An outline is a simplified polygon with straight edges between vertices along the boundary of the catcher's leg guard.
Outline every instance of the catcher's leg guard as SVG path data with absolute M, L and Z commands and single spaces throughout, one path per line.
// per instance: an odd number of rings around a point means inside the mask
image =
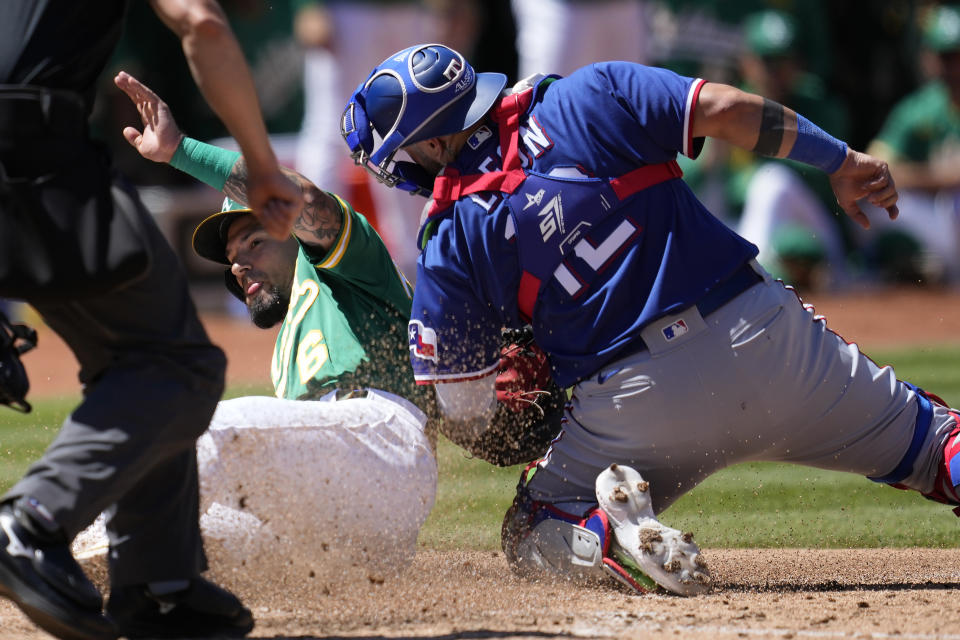
M 707 566 L 694 542 L 692 533 L 682 533 L 659 522 L 654 515 L 648 485 L 637 471 L 627 466 L 613 464 L 598 475 L 596 483 L 596 491 L 599 507 L 607 515 L 614 538 L 612 542 L 613 556 L 622 559 L 624 565 L 632 564 L 662 587 L 675 594 L 687 596 L 703 593 L 708 589 L 711 579 Z
M 593 508 L 582 517 L 562 511 L 551 505 L 531 500 L 525 488 L 536 467 L 532 464 L 523 473 L 516 498 L 505 517 L 502 530 L 502 547 L 513 570 L 520 575 L 534 579 L 548 575 L 558 576 L 582 584 L 599 583 L 613 578 L 634 592 L 644 593 L 656 590 L 658 585 L 671 592 L 681 595 L 690 595 L 704 591 L 710 576 L 699 558 L 699 550 L 678 531 L 664 527 L 650 514 L 652 522 L 634 516 L 641 511 L 636 500 L 625 508 L 618 503 L 613 509 L 616 519 L 611 518 L 603 505 Z M 616 529 L 621 528 L 628 539 L 633 532 L 656 530 L 661 539 L 649 542 L 641 549 L 638 537 L 635 551 L 620 542 Z M 643 565 L 648 565 L 663 578 L 655 579 Z

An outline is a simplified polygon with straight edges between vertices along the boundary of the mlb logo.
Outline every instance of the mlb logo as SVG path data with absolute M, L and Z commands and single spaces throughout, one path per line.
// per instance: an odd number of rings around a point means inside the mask
M 667 341 L 671 341 L 687 333 L 689 329 L 685 322 L 681 319 L 662 329 L 662 333 Z
M 437 338 L 436 333 L 432 328 L 426 327 L 418 320 L 414 320 L 409 323 L 408 328 L 409 348 L 415 357 L 435 362 L 437 362 Z
M 468 139 L 467 144 L 474 150 L 478 149 L 482 143 L 492 136 L 492 132 L 485 124 L 475 131 Z

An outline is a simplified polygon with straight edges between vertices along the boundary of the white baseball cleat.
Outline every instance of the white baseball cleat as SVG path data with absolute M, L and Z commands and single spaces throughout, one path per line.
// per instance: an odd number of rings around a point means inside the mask
M 709 588 L 711 576 L 691 533 L 683 533 L 660 523 L 654 515 L 648 485 L 637 471 L 627 466 L 612 464 L 598 475 L 595 486 L 599 506 L 606 514 L 614 534 L 615 555 L 618 551 L 629 557 L 638 568 L 663 588 L 678 595 L 689 596 L 705 593 Z

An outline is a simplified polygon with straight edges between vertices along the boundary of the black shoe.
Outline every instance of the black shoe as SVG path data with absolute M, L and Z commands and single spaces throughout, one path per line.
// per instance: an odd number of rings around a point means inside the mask
M 112 588 L 106 611 L 115 620 L 121 635 L 131 638 L 242 638 L 254 628 L 253 614 L 230 592 L 202 578 L 193 578 L 186 589 L 169 594 L 153 595 L 145 585 Z
M 114 640 L 118 634 L 110 620 L 103 615 L 101 594 L 86 576 L 71 554 L 67 542 L 60 536 L 49 539 L 42 531 L 30 526 L 30 521 L 19 506 L 7 504 L 0 506 L 0 595 L 10 599 L 37 625 L 51 634 L 65 640 Z

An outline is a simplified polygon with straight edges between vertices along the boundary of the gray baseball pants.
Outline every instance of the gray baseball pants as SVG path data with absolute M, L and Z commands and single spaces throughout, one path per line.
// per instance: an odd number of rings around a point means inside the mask
M 206 568 L 198 522 L 198 488 L 195 442 L 207 427 L 223 389 L 225 361 L 222 351 L 211 343 L 198 318 L 180 262 L 138 200 L 135 205 L 153 249 L 154 265 L 145 278 L 109 294 L 55 303 L 32 303 L 48 325 L 66 341 L 80 362 L 84 396 L 82 403 L 63 423 L 53 443 L 3 499 L 32 496 L 49 509 L 71 539 L 103 511 L 107 510 L 112 585 L 117 586 L 195 576 Z
M 899 484 L 925 493 L 932 490 L 946 439 L 957 425 L 947 408 L 934 404 L 930 424 L 919 425 L 917 393 L 897 378 L 891 367 L 880 367 L 832 331 L 788 288 L 765 273 L 763 280 L 703 319 L 695 307 L 653 323 L 642 332 L 646 348 L 612 363 L 575 386 L 562 432 L 528 485 L 531 497 L 577 514 L 596 503 L 594 485 L 597 475 L 612 462 L 634 466 L 650 484 L 655 510 L 659 513 L 711 474 L 730 465 L 751 461 L 787 462 L 875 477 L 901 470 Z

